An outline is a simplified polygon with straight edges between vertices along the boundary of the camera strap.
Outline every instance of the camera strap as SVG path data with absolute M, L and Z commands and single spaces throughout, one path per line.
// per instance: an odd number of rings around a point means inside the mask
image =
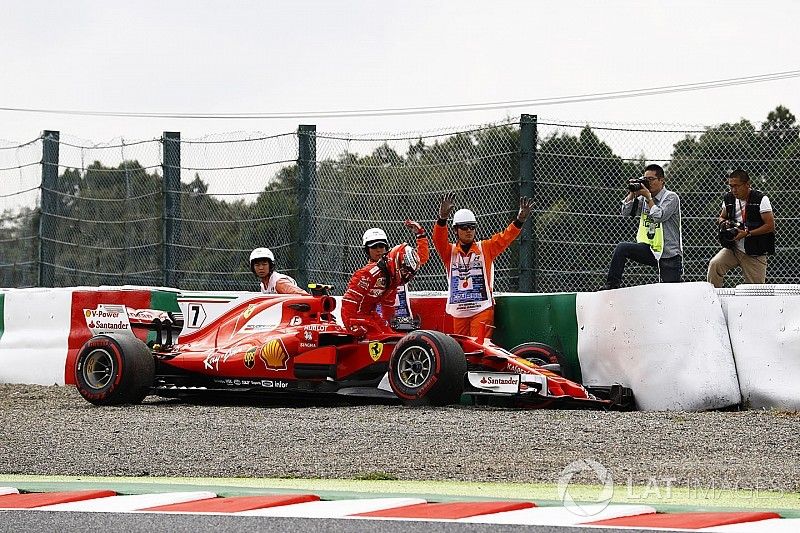
M 746 217 L 747 199 L 746 201 L 736 200 L 739 202 L 741 215 L 742 217 L 742 224 L 746 226 L 747 219 Z

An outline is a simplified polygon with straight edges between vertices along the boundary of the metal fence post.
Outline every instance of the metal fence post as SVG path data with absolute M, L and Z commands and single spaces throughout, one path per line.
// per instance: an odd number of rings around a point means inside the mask
M 52 244 L 46 243 L 45 234 L 52 233 L 52 229 L 48 230 L 48 224 L 52 225 L 52 221 L 46 217 L 55 214 L 57 207 L 58 199 L 55 193 L 58 179 L 59 159 L 59 149 L 60 131 L 46 130 L 43 133 L 43 148 L 41 178 L 41 209 L 38 232 L 39 244 L 39 273 L 38 286 L 43 287 L 53 287 L 55 280 L 55 252 Z
M 535 198 L 534 178 L 537 137 L 537 115 L 522 114 L 520 120 L 520 158 L 519 169 L 520 195 Z M 519 285 L 518 290 L 522 292 L 534 292 L 536 287 L 535 270 L 535 237 L 534 230 L 536 222 L 535 209 L 531 214 L 529 223 L 524 225 L 520 236 L 519 269 Z
M 299 125 L 298 132 L 299 149 L 298 158 L 299 175 L 297 196 L 298 200 L 298 237 L 296 258 L 298 258 L 298 284 L 302 287 L 307 286 L 309 269 L 308 260 L 307 244 L 310 239 L 310 206 L 315 203 L 311 185 L 316 182 L 316 125 Z
M 121 140 L 122 150 L 122 166 L 124 167 L 125 187 L 125 198 L 124 215 L 126 223 L 124 230 L 125 256 L 124 268 L 121 273 L 122 277 L 121 281 L 123 285 L 128 284 L 128 277 L 127 272 L 131 270 L 133 265 L 132 242 L 132 232 L 136 230 L 131 226 L 131 207 L 130 209 L 132 195 L 131 184 L 131 179 L 129 170 L 130 164 L 125 160 L 124 153 L 124 139 Z
M 175 272 L 176 254 L 172 244 L 178 240 L 180 232 L 180 222 L 178 218 L 180 211 L 180 177 L 181 157 L 180 132 L 164 132 L 162 139 L 163 158 L 162 163 L 163 178 L 162 183 L 162 241 L 162 266 L 163 286 L 168 287 L 178 287 L 179 279 Z

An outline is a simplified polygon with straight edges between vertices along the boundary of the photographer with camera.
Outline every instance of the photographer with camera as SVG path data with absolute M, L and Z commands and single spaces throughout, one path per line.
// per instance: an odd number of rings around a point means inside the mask
M 724 197 L 722 208 L 718 218 L 718 238 L 723 247 L 708 264 L 707 280 L 718 288 L 722 287 L 724 275 L 734 267 L 740 266 L 746 283 L 757 284 L 765 283 L 766 275 L 767 255 L 775 253 L 775 223 L 770 200 L 763 192 L 751 188 L 749 174 L 743 170 L 737 168 L 727 177 L 730 190 Z
M 618 243 L 614 250 L 606 282 L 600 290 L 616 289 L 621 286 L 626 260 L 658 267 L 660 282 L 680 282 L 682 274 L 682 245 L 680 199 L 678 194 L 665 188 L 665 175 L 662 166 L 651 164 L 645 168 L 643 177 L 628 180 L 628 193 L 622 201 L 621 216 L 639 217 L 639 224 L 635 243 L 629 242 Z

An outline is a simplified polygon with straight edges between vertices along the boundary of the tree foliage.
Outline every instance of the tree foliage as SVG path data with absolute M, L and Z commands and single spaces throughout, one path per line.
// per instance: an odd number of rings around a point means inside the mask
M 297 273 L 302 247 L 309 251 L 307 267 L 312 281 L 331 281 L 340 286 L 364 260 L 359 238 L 365 227 L 384 225 L 393 241 L 409 240 L 401 223 L 408 216 L 431 224 L 442 192 L 456 191 L 457 204 L 477 211 L 485 235 L 505 227 L 519 197 L 520 130 L 508 125 L 461 132 L 442 139 L 417 138 L 403 147 L 385 142 L 366 154 L 347 152 L 317 162 L 314 183 L 301 185 L 298 164 L 282 167 L 255 197 L 214 196 L 200 173 L 171 193 L 178 198 L 179 214 L 165 221 L 161 175 L 131 160 L 110 168 L 96 161 L 83 170 L 64 168 L 44 207 L 3 212 L 0 271 L 2 286 L 28 286 L 37 284 L 39 246 L 49 247 L 54 259 L 54 285 L 160 284 L 163 277 L 164 246 L 174 247 L 176 264 L 166 266 L 174 271 L 182 289 L 253 289 L 255 284 L 246 259 L 252 247 L 265 246 L 275 249 L 281 271 Z M 586 278 L 606 270 L 613 244 L 632 237 L 635 222 L 615 216 L 626 179 L 641 174 L 647 162 L 645 153 L 635 159 L 622 158 L 588 125 L 574 135 L 558 131 L 538 140 L 534 173 L 535 219 L 534 234 L 540 290 L 586 290 L 598 280 Z M 777 216 L 800 211 L 800 190 L 790 181 L 776 182 L 791 175 L 800 151 L 800 130 L 795 117 L 786 107 L 777 106 L 758 127 L 746 120 L 718 125 L 676 141 L 666 168 L 668 187 L 682 194 L 686 254 L 702 268 L 716 249 L 712 220 L 719 210 L 727 173 L 738 167 L 749 171 L 755 187 L 770 193 Z M 794 217 L 785 217 L 779 227 L 779 246 L 795 247 Z M 309 242 L 299 243 L 301 186 L 306 186 Z M 784 258 L 770 263 L 770 278 L 794 279 Z M 415 282 L 417 289 L 440 288 L 441 274 Z M 163 243 L 165 222 L 173 225 L 175 241 Z M 517 242 L 508 255 L 516 266 Z

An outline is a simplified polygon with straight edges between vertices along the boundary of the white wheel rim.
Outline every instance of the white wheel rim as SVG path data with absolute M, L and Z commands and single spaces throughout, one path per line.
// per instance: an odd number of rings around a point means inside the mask
M 429 379 L 434 365 L 433 356 L 428 350 L 418 346 L 410 346 L 401 352 L 398 358 L 397 369 L 397 376 L 401 384 L 408 388 L 415 389 L 420 387 Z

